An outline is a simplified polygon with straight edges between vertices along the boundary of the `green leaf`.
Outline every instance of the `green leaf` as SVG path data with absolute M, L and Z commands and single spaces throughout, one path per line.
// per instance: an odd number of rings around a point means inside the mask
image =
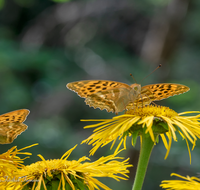
M 69 179 L 70 177 L 71 181 L 75 180 L 75 179 L 74 175 L 69 174 Z
M 47 175 L 48 176 L 44 177 L 45 184 L 46 182 L 47 184 L 47 180 L 50 181 L 54 178 Z
M 52 186 L 50 184 L 46 184 L 46 188 L 49 190 L 52 190 Z
M 72 189 L 68 182 L 66 182 L 65 185 L 65 190 L 72 190 Z
M 56 178 L 60 180 L 61 178 L 61 174 L 60 173 L 56 174 L 55 172 L 54 177 L 55 178 Z
M 152 124 L 152 129 L 155 133 L 159 134 L 166 133 L 169 129 L 168 128 L 168 124 L 166 122 L 162 121 L 159 119 L 154 119 L 153 126 Z
M 159 122 L 159 126 L 160 124 L 164 129 L 168 130 L 168 124 L 164 122 Z
M 76 179 L 76 182 L 78 186 L 78 189 L 83 190 L 84 190 L 88 189 L 87 185 L 83 182 L 85 181 L 81 179 Z
M 43 183 L 41 183 L 41 185 L 40 190 L 45 190 Z M 46 183 L 45 184 L 46 186 Z
M 59 185 L 60 180 L 56 179 L 58 180 L 54 180 L 51 182 L 52 190 L 57 190 Z
M 159 134 L 156 138 L 156 142 L 159 143 Z
M 138 133 L 139 135 L 139 130 L 137 130 L 137 131 L 132 133 L 132 143 L 135 148 L 135 146 L 137 141 Z
M 28 184 L 24 186 L 22 190 L 29 190 L 30 189 Z

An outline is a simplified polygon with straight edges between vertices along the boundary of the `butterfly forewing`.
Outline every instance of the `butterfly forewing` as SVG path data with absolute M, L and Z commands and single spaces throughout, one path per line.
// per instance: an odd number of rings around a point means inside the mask
M 150 96 L 150 98 L 153 102 L 154 101 L 165 99 L 172 96 L 181 94 L 186 92 L 190 90 L 190 88 L 184 85 L 171 83 L 158 83 L 160 84 L 155 84 L 147 85 L 142 87 L 142 90 L 147 89 L 148 89 L 152 92 L 153 96 Z
M 142 107 L 146 105 L 149 105 L 151 102 L 160 100 L 168 98 L 172 96 L 181 94 L 186 92 L 190 90 L 190 88 L 184 85 L 171 83 L 160 83 L 158 84 L 153 84 L 147 85 L 142 87 L 141 92 L 137 100 L 134 101 L 134 103 L 129 103 L 126 108 L 127 109 L 129 110 L 134 108 L 135 107 Z
M 26 118 L 29 113 L 29 110 L 25 109 L 23 109 L 14 111 L 1 115 L 0 116 L 0 144 L 5 144 L 12 143 L 14 139 L 24 131 L 27 129 L 27 125 L 26 125 L 21 122 L 25 121 Z
M 120 87 L 124 88 L 131 89 L 130 86 L 124 83 L 117 82 L 113 81 L 101 80 L 82 80 L 84 81 L 80 81 L 69 83 L 67 84 L 67 88 L 74 91 L 81 97 L 85 98 L 89 96 L 98 92 L 106 91 L 112 89 L 120 88 Z

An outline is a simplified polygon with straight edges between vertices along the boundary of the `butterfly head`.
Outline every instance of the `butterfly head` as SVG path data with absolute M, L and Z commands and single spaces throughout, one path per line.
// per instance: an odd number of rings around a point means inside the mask
M 141 85 L 136 83 L 133 84 L 129 86 L 136 92 L 141 92 Z

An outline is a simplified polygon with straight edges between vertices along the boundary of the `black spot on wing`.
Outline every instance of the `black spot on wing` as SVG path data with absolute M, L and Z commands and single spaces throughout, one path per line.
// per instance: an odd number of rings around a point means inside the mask
M 103 85 L 104 86 L 108 86 L 108 82 L 104 82 Z
M 119 84 L 117 83 L 113 82 L 109 84 L 111 85 L 109 86 L 114 87 L 115 87 Z
M 96 82 L 92 83 L 94 84 L 100 84 L 102 82 L 100 81 Z
M 163 83 L 162 85 L 159 85 L 159 88 L 164 88 L 164 87 Z

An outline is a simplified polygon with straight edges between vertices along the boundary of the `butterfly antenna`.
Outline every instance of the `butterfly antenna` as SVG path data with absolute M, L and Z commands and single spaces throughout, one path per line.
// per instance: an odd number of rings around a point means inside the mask
M 145 79 L 158 69 L 163 65 L 159 64 L 159 66 L 148 75 L 144 78 L 142 80 L 140 83 L 143 83 L 141 82 Z
M 137 84 L 137 82 L 136 80 L 131 73 L 130 74 L 130 75 Z

